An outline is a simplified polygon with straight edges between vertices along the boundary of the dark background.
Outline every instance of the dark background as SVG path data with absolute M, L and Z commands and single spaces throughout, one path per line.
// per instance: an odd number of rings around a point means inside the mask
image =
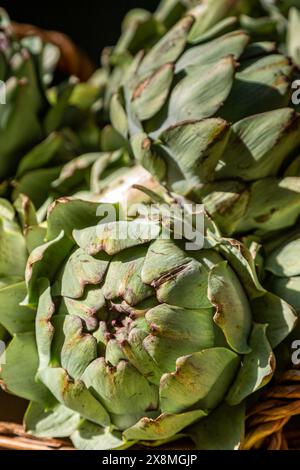
M 93 61 L 98 65 L 101 50 L 106 46 L 115 44 L 120 34 L 121 22 L 127 11 L 133 8 L 144 8 L 150 11 L 154 11 L 159 3 L 159 0 L 87 0 L 74 2 L 69 0 L 48 0 L 39 2 L 28 0 L 0 0 L 0 6 L 6 9 L 12 20 L 25 23 L 30 23 L 46 29 L 56 29 L 69 35 L 81 48 L 85 50 Z

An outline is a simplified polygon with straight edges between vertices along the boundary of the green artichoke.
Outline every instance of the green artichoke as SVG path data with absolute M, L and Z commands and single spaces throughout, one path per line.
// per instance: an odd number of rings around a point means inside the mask
M 116 205 L 100 204 L 65 198 L 55 202 L 48 211 L 46 243 L 33 249 L 30 253 L 26 270 L 26 281 L 0 289 L 1 320 L 14 338 L 6 352 L 6 363 L 2 370 L 2 379 L 9 391 L 31 401 L 25 420 L 27 430 L 37 436 L 70 437 L 78 449 L 124 449 L 138 442 L 148 445 L 158 445 L 188 435 L 199 449 L 226 449 L 238 447 L 243 437 L 245 399 L 269 382 L 274 372 L 275 360 L 273 350 L 293 330 L 296 320 L 295 312 L 286 302 L 262 288 L 257 278 L 253 260 L 247 249 L 239 242 L 221 237 L 211 220 L 205 217 L 205 232 L 202 249 L 189 249 L 185 240 L 180 240 L 170 228 L 175 226 L 172 217 L 167 225 L 160 217 L 141 216 L 124 218 Z M 116 221 L 106 219 L 112 209 L 119 214 Z M 185 208 L 180 199 L 179 208 Z
M 285 2 L 275 5 L 265 1 L 265 20 L 271 28 L 262 28 L 262 17 L 252 18 L 241 15 L 237 17 L 226 17 L 232 11 L 225 8 L 228 3 L 224 0 L 224 12 L 209 10 L 215 17 L 207 27 L 203 8 L 195 8 L 187 12 L 145 55 L 141 51 L 127 68 L 118 92 L 114 93 L 110 101 L 110 117 L 116 134 L 127 148 L 129 141 L 136 160 L 172 191 L 204 204 L 224 234 L 242 234 L 254 231 L 261 234 L 292 226 L 300 214 L 300 186 L 299 171 L 300 119 L 297 105 L 292 104 L 293 83 L 297 76 L 295 66 L 285 53 L 291 53 L 296 65 L 298 10 L 291 8 L 289 24 L 283 15 Z M 236 2 L 236 6 L 247 5 L 252 14 L 261 2 Z
M 0 72 L 0 78 L 4 88 L 6 105 L 1 104 L 0 109 L 1 126 L 0 131 L 1 140 L 0 157 L 0 183 L 9 176 L 13 175 L 22 154 L 26 149 L 39 141 L 42 137 L 43 132 L 39 117 L 46 105 L 44 78 L 54 65 L 58 54 L 56 48 L 48 50 L 37 38 L 31 38 L 21 43 L 15 40 L 12 34 L 10 22 L 5 12 L 1 9 L 0 16 L 0 30 L 1 38 L 0 59 L 1 63 Z M 50 66 L 50 70 L 44 70 L 45 63 Z M 48 60 L 50 54 L 50 64 Z
M 15 210 L 9 202 L 4 199 L 0 201 L 0 262 L 0 289 L 8 284 L 16 282 L 24 278 L 24 272 L 28 255 L 27 251 L 25 247 L 24 239 L 21 228 L 15 217 Z

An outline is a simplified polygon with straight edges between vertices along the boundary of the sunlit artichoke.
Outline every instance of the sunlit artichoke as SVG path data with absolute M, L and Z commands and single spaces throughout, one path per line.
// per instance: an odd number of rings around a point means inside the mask
M 0 289 L 0 300 L 2 321 L 14 338 L 6 353 L 6 363 L 2 371 L 2 380 L 9 391 L 32 401 L 25 418 L 27 430 L 38 436 L 69 436 L 78 449 L 102 449 L 125 448 L 138 442 L 157 445 L 186 435 L 193 439 L 198 449 L 221 449 L 238 447 L 243 437 L 245 399 L 272 379 L 275 365 L 274 349 L 293 329 L 296 319 L 295 313 L 285 301 L 263 289 L 256 276 L 253 260 L 245 247 L 235 240 L 222 238 L 213 224 L 207 217 L 203 249 L 190 249 L 185 240 L 176 240 L 176 231 L 167 238 L 164 219 L 145 216 L 126 220 L 108 221 L 106 217 L 116 206 L 98 204 L 63 198 L 54 203 L 48 212 L 46 243 L 32 250 L 26 267 L 26 282 Z M 35 315 L 35 328 L 31 323 Z

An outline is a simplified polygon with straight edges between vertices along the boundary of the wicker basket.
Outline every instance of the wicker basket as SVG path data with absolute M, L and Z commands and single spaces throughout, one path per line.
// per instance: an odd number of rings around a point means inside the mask
M 279 450 L 300 449 L 300 426 L 297 426 L 297 415 L 300 419 L 300 369 L 292 369 L 284 373 L 280 380 L 261 396 L 259 403 L 249 410 L 246 423 L 247 431 L 245 439 L 242 445 L 242 450 L 260 449 L 271 450 Z M 38 439 L 26 433 L 20 424 L 0 422 L 0 448 L 14 450 L 74 450 L 70 441 L 57 439 Z M 163 448 L 165 450 L 194 450 L 193 445 L 188 441 L 179 441 Z

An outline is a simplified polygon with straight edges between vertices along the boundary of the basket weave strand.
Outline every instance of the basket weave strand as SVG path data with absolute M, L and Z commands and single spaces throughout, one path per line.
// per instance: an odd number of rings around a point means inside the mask
M 245 439 L 242 445 L 242 449 L 246 450 L 253 449 L 284 450 L 291 449 L 300 449 L 300 430 L 292 431 L 286 427 L 291 421 L 293 417 L 300 415 L 300 370 L 295 368 L 287 371 L 283 374 L 276 384 L 263 394 L 259 404 L 255 405 L 249 412 L 247 418 L 247 431 Z

